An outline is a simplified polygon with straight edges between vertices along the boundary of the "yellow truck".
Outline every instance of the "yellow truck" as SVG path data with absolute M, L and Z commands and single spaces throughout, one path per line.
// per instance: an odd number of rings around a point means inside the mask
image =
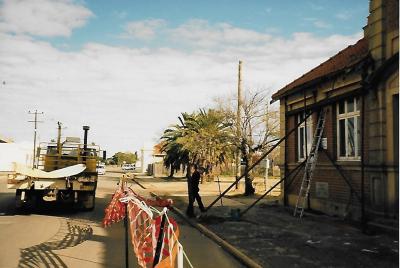
M 33 168 L 15 163 L 13 173 L 8 176 L 8 189 L 16 189 L 16 207 L 32 207 L 46 201 L 53 201 L 63 203 L 69 203 L 75 207 L 80 209 L 91 210 L 95 207 L 95 195 L 97 184 L 98 174 L 96 168 L 100 150 L 99 146 L 92 144 L 88 145 L 87 141 L 89 126 L 84 126 L 84 141 L 82 144 L 79 137 L 66 137 L 65 141 L 61 142 L 61 125 L 59 122 L 58 135 L 57 142 L 41 143 L 37 149 L 36 160 Z

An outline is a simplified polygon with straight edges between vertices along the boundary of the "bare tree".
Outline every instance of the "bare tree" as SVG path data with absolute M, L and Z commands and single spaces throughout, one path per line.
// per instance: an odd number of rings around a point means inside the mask
M 241 136 L 234 139 L 236 145 L 240 150 L 242 158 L 242 165 L 244 166 L 245 180 L 245 195 L 249 195 L 253 194 L 255 190 L 252 183 L 253 179 L 252 173 L 249 168 L 254 163 L 256 154 L 264 152 L 277 140 L 279 133 L 279 112 L 274 108 L 269 107 L 267 95 L 262 91 L 258 91 L 254 92 L 247 90 L 241 105 L 242 113 L 240 120 Z M 229 98 L 215 98 L 214 100 L 218 109 L 224 112 L 227 117 L 232 123 L 232 133 L 236 133 L 236 116 L 234 102 L 234 96 Z

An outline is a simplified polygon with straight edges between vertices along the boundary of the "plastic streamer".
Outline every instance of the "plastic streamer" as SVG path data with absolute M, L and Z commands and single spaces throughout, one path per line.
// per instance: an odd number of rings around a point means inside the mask
M 148 199 L 141 196 L 136 193 L 124 183 L 120 183 L 112 198 L 110 203 L 105 210 L 105 215 L 103 221 L 105 227 L 109 226 L 124 219 L 126 214 L 128 215 L 131 237 L 131 241 L 138 263 L 142 267 L 155 267 L 159 268 L 170 267 L 183 267 L 183 255 L 191 268 L 192 266 L 183 250 L 182 246 L 179 242 L 179 229 L 176 221 L 167 215 L 168 207 L 172 205 L 172 200 L 168 199 Z M 160 235 L 162 216 L 166 217 L 161 248 L 158 258 L 155 257 L 156 251 L 157 241 Z M 161 212 L 154 207 L 162 207 Z M 154 263 L 155 258 L 159 260 L 157 264 Z

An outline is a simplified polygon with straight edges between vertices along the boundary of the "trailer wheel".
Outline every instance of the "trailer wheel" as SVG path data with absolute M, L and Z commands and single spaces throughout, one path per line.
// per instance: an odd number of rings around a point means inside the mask
M 28 211 L 36 208 L 37 200 L 37 194 L 29 190 L 25 190 L 17 189 L 16 191 L 15 202 L 15 206 L 17 210 L 19 210 L 24 213 L 24 212 L 28 212 Z M 24 200 L 21 200 L 22 192 L 26 192 L 24 193 L 25 195 Z
M 17 209 L 21 209 L 23 206 L 23 201 L 21 199 L 22 190 L 18 189 L 16 190 L 15 201 L 15 208 Z
M 84 197 L 82 202 L 82 206 L 84 210 L 89 211 L 93 210 L 95 207 L 95 191 L 84 192 Z

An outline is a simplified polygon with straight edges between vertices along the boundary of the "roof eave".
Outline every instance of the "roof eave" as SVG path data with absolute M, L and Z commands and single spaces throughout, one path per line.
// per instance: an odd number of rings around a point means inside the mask
M 289 88 L 280 93 L 279 91 L 274 94 L 271 96 L 272 100 L 271 99 L 271 104 L 280 99 L 286 96 L 294 93 L 294 92 L 309 88 L 310 87 L 318 83 L 331 79 L 345 71 L 345 70 L 353 67 L 363 62 L 368 58 L 368 53 L 367 55 L 350 65 L 346 66 L 346 67 L 330 73 L 316 78 L 299 85 L 292 88 Z

